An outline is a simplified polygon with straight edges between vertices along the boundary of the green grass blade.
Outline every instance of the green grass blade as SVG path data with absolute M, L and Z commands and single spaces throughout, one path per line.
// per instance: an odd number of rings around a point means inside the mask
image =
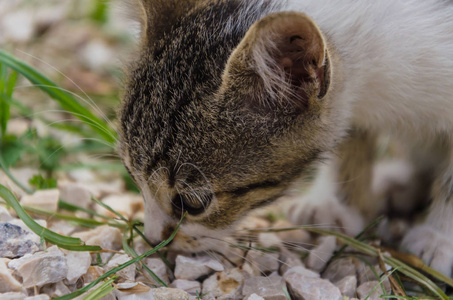
M 62 248 L 75 251 L 99 251 L 103 249 L 98 246 L 91 246 L 85 245 L 83 241 L 78 238 L 68 237 L 58 234 L 48 229 L 41 226 L 31 218 L 20 204 L 12 192 L 10 191 L 4 186 L 0 184 L 0 197 L 4 199 L 8 205 L 12 207 L 16 212 L 20 219 L 35 233 L 43 238 L 47 241 Z
M 117 222 L 103 222 L 97 221 L 93 219 L 81 218 L 52 211 L 43 210 L 38 208 L 27 206 L 23 206 L 24 210 L 32 213 L 60 219 L 69 221 L 77 224 L 77 225 L 89 228 L 93 228 L 104 225 L 108 225 L 112 227 L 124 228 L 128 226 L 125 224 L 121 224 Z
M 119 217 L 122 221 L 127 222 L 129 221 L 125 218 L 125 217 L 108 205 L 93 197 L 91 197 L 92 202 L 93 201 L 102 207 L 106 209 L 114 214 Z
M 128 236 L 128 231 L 130 230 L 128 230 L 124 232 L 123 237 L 123 250 L 130 256 L 134 258 L 136 258 L 138 255 L 135 250 L 131 247 L 129 245 L 129 240 L 133 238 L 129 237 Z M 160 285 L 164 287 L 168 287 L 168 285 L 162 280 L 150 269 L 148 267 L 144 262 L 140 261 L 141 265 L 148 274 Z
M 114 276 L 89 293 L 82 299 L 85 300 L 97 300 L 107 295 L 114 290 L 115 290 L 115 287 L 111 284 L 116 280 L 117 276 Z
M 172 241 L 178 231 L 181 224 L 187 214 L 186 212 L 169 238 L 163 241 L 158 245 L 156 247 L 137 257 L 128 261 L 121 265 L 108 271 L 92 282 L 86 286 L 69 294 L 53 299 L 60 300 L 70 300 L 86 292 L 93 287 L 106 278 L 127 267 L 133 264 L 154 253 L 165 246 Z
M 75 116 L 85 122 L 106 141 L 113 144 L 116 140 L 116 132 L 84 106 L 79 103 L 72 95 L 62 90 L 53 82 L 45 76 L 29 65 L 17 59 L 17 58 L 3 50 L 0 50 L 0 62 L 26 77 L 30 82 L 38 86 L 43 91 L 56 101 L 66 110 L 70 112 Z
M 58 203 L 58 208 L 61 209 L 73 212 L 78 211 L 82 211 L 87 213 L 91 215 L 92 216 L 96 216 L 102 218 L 106 220 L 113 221 L 114 219 L 112 218 L 96 212 L 96 211 L 78 206 L 60 199 Z
M 33 190 L 30 189 L 25 186 L 13 176 L 11 172 L 10 172 L 3 159 L 1 148 L 0 149 L 0 167 L 7 176 L 20 188 L 26 192 L 26 193 L 31 194 L 33 193 Z

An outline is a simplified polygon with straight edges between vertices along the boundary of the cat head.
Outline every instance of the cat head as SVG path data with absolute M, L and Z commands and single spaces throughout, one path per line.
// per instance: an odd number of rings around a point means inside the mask
M 136 5 L 142 13 L 142 32 L 141 45 L 135 61 L 130 64 L 127 86 L 119 114 L 121 133 L 119 151 L 126 167 L 141 190 L 145 201 L 145 235 L 156 243 L 169 236 L 184 213 L 188 213 L 173 243 L 173 247 L 193 251 L 210 245 L 209 240 L 230 229 L 252 209 L 268 204 L 283 195 L 292 183 L 310 170 L 311 166 L 332 143 L 336 126 L 332 120 L 333 65 L 335 59 L 321 31 L 307 15 L 294 12 L 275 12 L 280 10 L 269 1 L 216 1 L 158 0 L 141 0 Z

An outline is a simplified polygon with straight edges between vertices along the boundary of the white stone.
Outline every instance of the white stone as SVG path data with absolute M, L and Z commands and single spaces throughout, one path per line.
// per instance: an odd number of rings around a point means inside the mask
M 143 207 L 143 201 L 142 196 L 137 194 L 127 193 L 128 194 L 116 195 L 110 195 L 102 199 L 102 202 L 110 207 L 122 215 L 127 218 L 131 218 L 135 212 Z M 101 214 L 106 216 L 113 217 L 117 217 L 116 215 L 103 207 L 99 205 L 96 206 L 96 211 Z
M 38 175 L 39 171 L 36 169 L 29 167 L 22 167 L 20 168 L 11 168 L 10 171 L 15 178 L 20 182 L 20 184 L 30 189 L 32 189 L 32 188 L 29 183 L 29 179 L 31 179 L 34 175 Z M 27 194 L 20 188 L 18 188 L 16 184 L 11 182 L 10 180 L 6 180 L 6 181 L 4 185 L 10 189 L 17 197 L 19 199 L 25 195 Z
M 261 272 L 260 272 L 254 268 L 252 266 L 249 262 L 244 262 L 241 267 L 245 275 L 246 273 L 246 277 L 251 277 L 260 276 L 261 274 Z
M 360 260 L 357 264 L 357 273 L 358 285 L 371 281 L 380 281 L 387 290 L 391 290 L 391 285 L 387 275 L 383 274 L 383 273 L 379 265 L 380 264 L 376 264 L 371 267 L 371 266 L 361 261 Z M 390 266 L 386 265 L 386 269 L 387 271 L 392 270 Z M 380 277 L 381 273 L 383 275 Z
M 63 250 L 66 256 L 68 268 L 68 272 L 66 278 L 69 284 L 75 284 L 79 278 L 83 275 L 87 273 L 87 271 L 91 264 L 91 256 L 89 252 L 81 251 L 71 251 Z
M 71 236 L 72 233 L 74 233 L 74 231 L 78 229 L 77 227 L 70 223 L 64 220 L 56 220 L 49 224 L 49 229 L 59 234 L 67 236 Z
M 259 296 L 258 295 L 254 293 L 255 294 L 252 294 L 249 296 L 244 299 L 246 300 L 266 300 L 263 297 Z
M 10 261 L 8 265 L 9 268 L 16 270 L 23 280 L 23 286 L 26 288 L 30 288 L 36 286 L 40 287 L 46 284 L 58 282 L 66 278 L 68 270 L 66 259 L 61 251 L 56 246 L 52 246 L 45 251 L 38 252 L 32 255 L 28 254 L 21 258 Z
M 60 194 L 59 190 L 55 189 L 49 189 L 47 190 L 41 190 L 37 191 L 32 195 L 25 195 L 21 198 L 20 203 L 24 206 L 28 206 L 37 208 L 50 211 L 57 211 L 58 207 L 58 203 Z
M 47 295 L 45 294 L 42 294 L 34 296 L 27 297 L 23 300 L 48 300 L 51 298 Z
M 182 279 L 193 280 L 205 275 L 207 275 L 213 271 L 223 271 L 224 267 L 217 261 L 209 257 L 205 256 L 191 258 L 180 255 L 178 255 L 176 259 L 175 276 L 178 279 Z
M 67 202 L 84 208 L 88 208 L 93 202 L 91 199 L 91 195 L 90 191 L 81 184 L 67 181 L 58 181 L 58 187 L 60 194 L 61 199 Z
M 107 44 L 100 40 L 94 40 L 89 43 L 79 51 L 82 60 L 86 65 L 92 69 L 97 69 L 106 67 L 111 65 L 111 63 L 115 56 L 112 49 Z
M 218 300 L 227 299 L 234 299 L 238 298 L 241 294 L 241 290 L 244 277 L 241 271 L 237 268 L 225 271 L 216 273 L 207 278 L 203 283 L 202 288 L 202 295 L 206 295 L 202 299 L 220 299 Z
M 165 264 L 161 259 L 157 258 L 148 258 L 144 260 L 144 261 L 147 267 L 158 277 L 163 281 L 168 284 L 169 280 L 167 272 L 167 268 Z M 143 269 L 143 273 L 148 280 L 153 284 L 159 284 L 144 270 Z
M 109 261 L 105 267 L 104 267 L 106 271 L 108 271 L 119 266 L 119 265 L 123 264 L 132 259 L 131 257 L 130 257 L 126 254 L 115 254 Z M 116 274 L 124 279 L 132 281 L 136 280 L 135 279 L 136 272 L 136 268 L 135 264 L 133 264 L 117 272 L 116 273 Z
M 100 199 L 108 195 L 113 194 L 120 194 L 124 192 L 125 188 L 124 183 L 121 179 L 117 179 L 109 182 L 96 182 L 94 183 L 90 182 L 86 182 L 84 183 L 86 188 L 90 191 L 95 198 Z
M 336 282 L 348 276 L 356 275 L 356 269 L 357 259 L 350 257 L 340 258 L 334 260 L 329 264 L 324 272 L 323 271 L 322 277 L 332 282 Z
M 261 246 L 266 248 L 270 248 L 274 247 L 281 248 L 283 245 L 282 241 L 275 233 L 271 232 L 262 232 L 258 234 L 258 241 Z
M 82 240 L 88 245 L 95 245 L 99 246 L 103 249 L 116 250 L 120 250 L 122 247 L 122 233 L 118 228 L 114 228 L 107 225 L 103 225 L 91 230 L 80 232 L 73 234 L 73 237 L 78 237 Z M 104 261 L 111 256 L 111 253 L 101 253 L 101 257 L 103 261 Z
M 339 289 L 341 293 L 343 296 L 354 297 L 357 286 L 357 280 L 356 276 L 352 275 L 351 275 L 344 278 L 339 281 L 334 283 Z
M 291 252 L 287 250 L 283 249 L 280 255 L 281 266 L 280 267 L 280 274 L 285 274 L 287 270 L 293 267 L 298 266 L 304 266 L 304 265 L 300 258 L 298 254 Z
M 171 283 L 170 287 L 172 287 L 178 289 L 183 290 L 193 295 L 201 294 L 201 286 L 200 282 L 181 279 L 177 279 Z
M 264 274 L 266 273 L 275 271 L 279 269 L 279 253 L 275 252 L 268 253 L 252 249 L 248 251 L 245 260 L 251 264 L 252 268 L 256 269 L 259 272 Z
M 10 292 L 8 293 L 4 293 L 0 294 L 0 299 L 5 300 L 24 300 L 26 297 L 27 296 L 23 293 L 14 292 Z
M 161 288 L 152 289 L 153 295 L 155 300 L 170 300 L 168 299 L 177 300 L 188 300 L 190 295 L 186 292 L 178 289 L 161 287 Z
M 2 16 L 0 20 L 0 28 L 4 35 L 7 40 L 18 42 L 26 42 L 30 40 L 33 35 L 34 30 L 33 25 L 33 12 L 30 10 L 17 10 L 19 11 L 14 11 Z
M 272 276 L 266 277 L 258 276 L 256 277 L 252 277 L 245 280 L 242 291 L 242 294 L 245 298 L 254 293 L 266 299 L 279 300 L 287 300 L 286 296 L 284 292 L 285 282 L 282 277 L 278 276 Z
M 0 223 L 4 223 L 9 221 L 13 219 L 9 212 L 6 208 L 6 207 L 0 205 Z
M 310 252 L 306 262 L 308 267 L 316 271 L 320 271 L 323 270 L 335 251 L 336 245 L 336 238 L 333 236 L 327 236 L 320 239 L 320 243 L 313 249 Z
M 13 276 L 10 269 L 8 269 L 6 264 L 10 261 L 8 260 L 3 258 L 1 259 L 0 260 L 0 293 L 15 292 L 23 291 L 22 290 L 22 286 Z
M 13 219 L 6 223 L 0 223 L 0 257 L 14 258 L 23 256 L 26 254 L 30 254 L 42 250 L 43 248 L 40 237 L 31 231 L 21 220 L 17 219 Z
M 357 289 L 357 294 L 360 299 L 377 300 L 382 298 L 380 296 L 384 294 L 381 284 L 377 281 L 367 281 L 369 282 L 362 283 Z
M 76 169 L 69 172 L 70 177 L 76 181 L 77 182 L 89 183 L 96 182 L 96 177 L 93 171 L 86 169 Z
M 138 253 L 136 254 L 141 255 L 150 250 L 151 250 L 151 246 L 140 236 L 138 236 L 134 238 L 133 242 L 134 250 Z M 134 216 L 134 219 L 136 219 L 136 216 Z
M 8 121 L 7 133 L 18 136 L 22 136 L 30 127 L 30 121 L 27 120 L 23 118 L 13 118 Z
M 297 273 L 306 277 L 315 278 L 320 278 L 320 274 L 308 269 L 303 266 L 296 266 L 289 269 L 285 272 L 283 276 L 285 277 L 293 273 Z
M 324 279 L 304 276 L 296 272 L 294 272 L 284 276 L 288 287 L 288 289 L 293 296 L 297 299 L 312 300 L 338 300 L 342 299 L 342 297 L 339 289 L 329 281 Z
M 49 295 L 51 298 L 60 297 L 64 295 L 68 294 L 72 291 L 61 281 L 59 281 L 59 282 L 51 284 L 45 285 L 46 286 L 42 287 L 41 292 L 42 293 Z
M 105 273 L 103 268 L 102 268 L 98 266 L 90 266 L 85 274 L 83 274 L 82 278 L 83 282 L 88 283 L 89 283 L 95 280 Z

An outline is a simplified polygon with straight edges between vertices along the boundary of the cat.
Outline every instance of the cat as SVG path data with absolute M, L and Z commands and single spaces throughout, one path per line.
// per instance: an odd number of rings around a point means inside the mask
M 453 126 L 453 3 L 441 0 L 334 1 L 330 0 L 137 0 L 131 6 L 137 11 L 141 25 L 140 44 L 134 59 L 128 66 L 125 94 L 119 110 L 120 134 L 119 152 L 127 169 L 143 194 L 145 206 L 145 235 L 155 244 L 171 235 L 184 212 L 188 213 L 172 243 L 172 248 L 195 252 L 212 246 L 214 240 L 226 235 L 250 210 L 270 204 L 287 193 L 295 183 L 319 170 L 313 187 L 306 197 L 313 200 L 294 204 L 291 217 L 298 222 L 313 220 L 313 216 L 322 215 L 322 221 L 343 226 L 349 234 L 359 231 L 364 221 L 377 214 L 370 192 L 373 147 L 377 133 L 391 133 L 411 147 L 426 150 L 423 157 L 433 161 L 432 204 L 425 222 L 411 230 L 402 242 L 404 247 L 447 276 L 452 276 L 453 253 L 453 150 L 451 137 Z

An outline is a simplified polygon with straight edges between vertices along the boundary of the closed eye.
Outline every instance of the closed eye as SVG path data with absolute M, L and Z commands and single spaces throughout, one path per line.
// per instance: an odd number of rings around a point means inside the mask
M 187 211 L 191 215 L 195 216 L 200 214 L 204 212 L 207 208 L 212 200 L 213 195 L 211 193 L 204 195 L 182 194 L 178 194 L 173 197 L 172 201 L 172 205 L 175 213 L 179 213 Z
M 250 184 L 246 186 L 238 187 L 232 190 L 226 191 L 218 192 L 218 194 L 224 193 L 233 195 L 235 197 L 240 197 L 244 195 L 253 190 L 260 189 L 271 188 L 276 187 L 282 184 L 282 182 L 280 181 L 262 181 L 264 182 L 259 182 Z

